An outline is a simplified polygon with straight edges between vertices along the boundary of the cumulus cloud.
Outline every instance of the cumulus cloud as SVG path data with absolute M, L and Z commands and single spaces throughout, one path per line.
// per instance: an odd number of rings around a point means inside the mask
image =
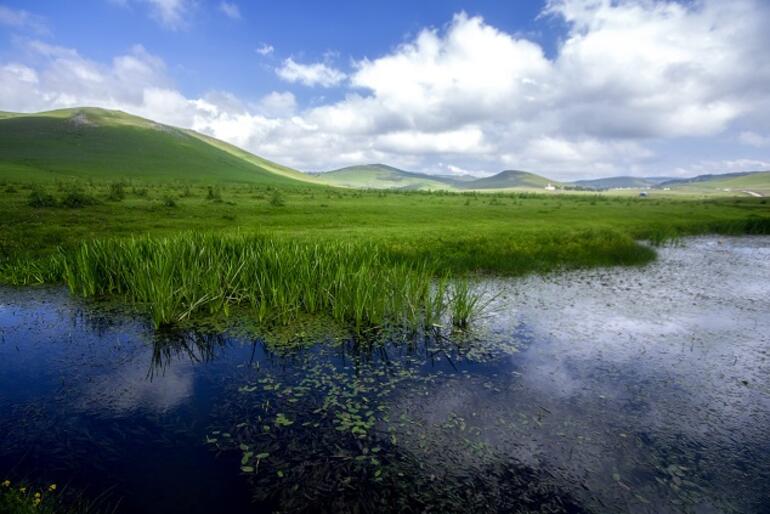
M 304 169 L 323 169 L 364 162 L 383 161 L 408 168 L 438 171 L 467 170 L 492 173 L 504 168 L 529 169 L 563 179 L 594 175 L 681 172 L 677 165 L 692 156 L 692 172 L 714 167 L 758 166 L 766 160 L 751 152 L 766 146 L 770 115 L 770 32 L 764 30 L 770 20 L 770 7 L 758 0 L 679 2 L 660 0 L 550 0 L 542 13 L 566 27 L 554 54 L 548 55 L 538 43 L 488 24 L 483 18 L 459 13 L 444 27 L 428 27 L 385 54 L 354 61 L 348 73 L 323 62 L 305 64 L 288 57 L 275 73 L 289 83 L 340 89 L 343 99 L 301 107 L 292 92 L 275 91 L 248 103 L 226 92 L 211 92 L 196 98 L 183 96 L 168 77 L 164 62 L 138 46 L 107 64 L 93 63 L 74 50 L 33 42 L 28 44 L 44 61 L 33 64 L 20 59 L 0 63 L 0 108 L 25 110 L 87 104 L 117 107 L 162 121 L 200 130 L 276 160 Z M 673 158 L 657 150 L 665 143 L 670 150 L 678 140 L 701 141 L 704 148 L 714 141 L 736 142 L 726 160 L 703 161 L 702 156 L 679 154 Z M 181 0 L 153 0 L 166 6 L 189 5 Z M 257 51 L 264 56 L 273 53 L 273 47 L 264 43 Z
M 219 6 L 220 11 L 230 18 L 236 20 L 240 20 L 242 17 L 238 5 L 234 3 L 222 1 Z
M 276 69 L 276 74 L 282 79 L 291 83 L 299 82 L 307 86 L 316 86 L 329 87 L 336 86 L 346 78 L 345 73 L 324 63 L 319 63 L 303 64 L 295 62 L 291 57 L 284 61 L 282 66 Z
M 268 116 L 281 117 L 285 117 L 293 115 L 297 109 L 297 104 L 295 96 L 290 92 L 276 92 L 274 91 L 264 96 L 257 104 L 260 112 Z

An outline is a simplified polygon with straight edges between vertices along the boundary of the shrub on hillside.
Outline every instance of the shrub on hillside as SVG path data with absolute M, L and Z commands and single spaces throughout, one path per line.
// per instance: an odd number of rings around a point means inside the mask
M 222 201 L 221 193 L 219 189 L 208 185 L 207 200 L 218 202 Z
M 272 194 L 270 200 L 270 205 L 274 207 L 280 207 L 285 206 L 286 203 L 284 197 L 279 190 L 275 190 Z
M 92 196 L 86 194 L 78 191 L 70 191 L 61 201 L 61 206 L 69 208 L 80 208 L 97 204 L 98 200 Z
M 122 201 L 125 197 L 125 189 L 123 183 L 118 182 L 110 184 L 110 189 L 108 197 L 108 200 L 113 201 Z
M 56 199 L 52 195 L 39 191 L 34 191 L 29 195 L 27 205 L 33 208 L 43 208 L 56 207 L 57 205 Z

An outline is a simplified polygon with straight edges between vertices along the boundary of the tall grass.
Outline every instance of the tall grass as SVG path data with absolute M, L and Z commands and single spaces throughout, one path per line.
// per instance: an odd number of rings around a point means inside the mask
M 413 326 L 420 323 L 437 324 L 444 315 L 471 317 L 472 308 L 452 308 L 454 297 L 468 304 L 471 291 L 465 290 L 464 296 L 448 295 L 448 279 L 435 280 L 431 267 L 425 261 L 410 264 L 393 262 L 374 245 L 339 242 L 312 244 L 252 235 L 219 236 L 189 233 L 167 238 L 144 237 L 87 241 L 73 251 L 63 252 L 41 263 L 5 272 L 18 283 L 63 281 L 73 293 L 86 297 L 119 296 L 148 310 L 156 327 L 176 323 L 198 315 L 229 315 L 234 307 L 244 310 L 258 322 L 288 324 L 302 314 L 327 315 L 337 321 L 348 323 L 357 329 L 394 324 Z

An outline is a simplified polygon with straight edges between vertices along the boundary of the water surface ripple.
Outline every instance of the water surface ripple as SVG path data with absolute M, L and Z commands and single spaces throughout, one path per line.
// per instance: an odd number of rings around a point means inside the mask
M 770 493 L 770 237 L 702 237 L 661 249 L 658 261 L 645 267 L 589 270 L 482 283 L 496 298 L 475 336 L 458 343 L 435 337 L 393 342 L 369 353 L 352 343 L 323 341 L 289 352 L 274 352 L 268 344 L 232 335 L 156 334 L 141 317 L 90 306 L 59 289 L 0 289 L 0 477 L 66 484 L 88 496 L 106 495 L 119 512 L 415 511 L 768 513 Z

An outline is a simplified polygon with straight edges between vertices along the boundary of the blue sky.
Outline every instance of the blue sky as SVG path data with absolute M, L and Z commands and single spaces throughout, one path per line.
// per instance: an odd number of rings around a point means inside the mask
M 560 179 L 616 175 L 682 175 L 770 168 L 770 39 L 765 28 L 770 20 L 770 7 L 762 0 L 676 2 L 664 0 L 620 0 L 341 2 L 178 0 L 101 0 L 30 2 L 0 0 L 0 110 L 28 112 L 86 104 L 117 108 L 166 123 L 188 127 L 225 139 L 260 155 L 309 171 L 380 161 L 415 171 L 485 175 L 509 168 L 532 170 Z

